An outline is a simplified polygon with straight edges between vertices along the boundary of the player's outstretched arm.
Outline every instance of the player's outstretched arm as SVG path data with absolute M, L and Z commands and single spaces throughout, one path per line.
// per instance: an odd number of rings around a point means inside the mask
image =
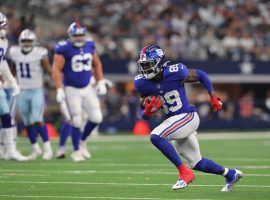
M 211 104 L 212 107 L 215 112 L 219 111 L 222 107 L 222 103 L 220 98 L 216 96 L 214 90 L 213 85 L 207 74 L 203 71 L 198 69 L 188 69 L 188 74 L 184 82 L 191 83 L 191 82 L 195 82 L 199 81 L 205 88 L 208 92 L 210 96 L 210 100 Z
M 102 64 L 100 60 L 98 55 L 95 52 L 93 55 L 93 72 L 96 82 L 97 82 L 96 87 L 97 93 L 100 95 L 105 95 L 107 93 L 107 89 L 106 84 L 103 78 L 103 73 Z
M 65 62 L 65 60 L 63 56 L 58 54 L 55 54 L 53 60 L 52 72 L 52 76 L 55 86 L 57 90 L 57 94 L 56 99 L 59 104 L 65 100 L 65 94 L 62 88 L 62 70 L 64 66 Z

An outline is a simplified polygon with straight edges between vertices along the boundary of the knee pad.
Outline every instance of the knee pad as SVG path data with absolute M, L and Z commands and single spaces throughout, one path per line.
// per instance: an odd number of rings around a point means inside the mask
M 74 127 L 79 128 L 82 126 L 82 120 L 81 116 L 76 116 L 72 118 L 72 122 Z
M 3 129 L 4 128 L 8 128 L 12 127 L 12 120 L 10 114 L 3 114 L 5 115 L 1 115 L 1 120 Z
M 103 118 L 102 113 L 100 112 L 96 112 L 95 115 L 94 115 L 89 118 L 89 122 L 90 121 L 94 123 L 99 124 L 102 122 Z

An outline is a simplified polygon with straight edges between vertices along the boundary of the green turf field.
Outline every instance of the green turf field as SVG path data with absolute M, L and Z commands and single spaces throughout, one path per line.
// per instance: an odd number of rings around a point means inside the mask
M 229 135 L 202 135 L 200 142 L 203 155 L 213 159 L 220 163 L 230 167 L 235 166 L 241 169 L 246 175 L 239 183 L 232 192 L 223 193 L 219 191 L 225 183 L 223 177 L 198 173 L 195 181 L 189 187 L 184 190 L 172 191 L 171 186 L 176 182 L 177 176 L 175 168 L 151 145 L 147 138 L 142 137 L 120 136 L 103 136 L 92 140 L 89 144 L 93 158 L 83 163 L 73 163 L 69 157 L 64 160 L 58 160 L 46 161 L 40 160 L 23 163 L 0 161 L 0 199 L 77 199 L 133 199 L 135 200 L 192 199 L 204 200 L 209 199 L 222 199 L 247 200 L 270 199 L 270 134 L 250 134 L 237 135 L 233 134 Z M 20 138 L 19 147 L 24 154 L 29 153 L 28 140 Z

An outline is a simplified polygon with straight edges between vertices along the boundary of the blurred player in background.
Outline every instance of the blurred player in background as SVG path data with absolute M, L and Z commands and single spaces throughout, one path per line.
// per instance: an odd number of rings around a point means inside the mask
M 12 96 L 15 97 L 20 93 L 20 89 L 17 83 L 15 78 L 13 77 L 11 73 L 8 65 L 6 59 L 8 45 L 8 41 L 6 37 L 7 33 L 8 26 L 8 22 L 6 16 L 0 12 L 0 74 L 2 78 L 3 82 L 0 81 L 0 116 L 1 120 L 0 141 L 1 145 L 0 152 L 0 157 L 9 160 L 25 161 L 27 158 L 21 155 L 16 149 L 14 137 L 13 131 L 14 133 L 14 123 L 12 123 L 12 119 L 10 107 L 3 86 L 4 82 L 9 88 L 12 88 Z
M 65 41 L 60 41 L 55 48 L 55 53 L 53 61 L 53 77 L 57 91 L 57 101 L 60 105 L 66 103 L 71 117 L 72 125 L 72 140 L 74 151 L 71 156 L 75 162 L 82 161 L 91 156 L 87 149 L 85 141 L 89 135 L 98 124 L 102 122 L 102 115 L 99 101 L 96 93 L 103 96 L 107 91 L 105 83 L 103 79 L 102 65 L 98 56 L 95 52 L 95 44 L 93 41 L 86 38 L 86 28 L 76 21 L 69 26 L 68 31 L 67 30 L 70 39 Z M 82 116 L 83 112 L 87 113 L 87 117 L 88 119 L 82 134 L 80 130 L 83 124 Z M 90 81 L 92 73 L 97 81 L 96 90 L 91 86 Z
M 229 169 L 222 166 L 209 159 L 201 157 L 199 145 L 196 135 L 196 131 L 199 126 L 199 117 L 194 106 L 189 105 L 185 92 L 184 83 L 199 82 L 206 88 L 210 96 L 210 100 L 212 108 L 216 112 L 222 108 L 222 104 L 219 98 L 215 94 L 212 84 L 206 73 L 198 69 L 189 69 L 184 65 L 180 63 L 172 65 L 165 61 L 165 56 L 163 50 L 159 47 L 155 45 L 148 45 L 141 50 L 138 63 L 141 74 L 135 77 L 134 83 L 135 87 L 142 97 L 146 97 L 143 102 L 142 109 L 142 117 L 149 120 L 161 107 L 168 118 L 164 121 L 151 132 L 150 137 L 151 142 L 177 167 L 179 174 L 179 179 L 172 188 L 175 190 L 184 188 L 195 179 L 195 175 L 181 160 L 179 155 L 182 155 L 193 169 L 207 173 L 216 174 L 224 176 L 226 180 L 226 184 L 222 191 L 228 191 L 232 190 L 234 185 L 242 176 L 242 172 L 235 169 Z M 173 140 L 174 148 L 168 141 Z
M 61 103 L 60 104 L 60 110 L 64 118 L 64 122 L 61 127 L 60 130 L 59 141 L 58 148 L 56 153 L 56 157 L 60 159 L 63 158 L 65 158 L 66 142 L 68 138 L 71 134 L 72 128 L 71 121 L 71 117 L 68 110 L 67 106 L 65 102 Z M 83 132 L 87 123 L 88 119 L 87 113 L 83 112 L 82 115 L 82 119 L 83 121 L 82 126 L 80 130 Z M 106 79 L 104 79 L 105 84 L 107 89 L 108 90 L 114 86 L 114 85 L 110 80 Z M 94 77 L 91 77 L 91 85 L 94 86 L 96 85 L 96 81 Z M 92 131 L 97 130 L 98 132 L 98 127 L 97 127 Z M 90 152 L 88 151 L 90 156 L 91 156 Z M 87 140 L 83 141 L 86 142 L 87 142 Z
M 28 29 L 24 29 L 21 33 L 19 37 L 19 46 L 12 46 L 9 53 L 10 57 L 16 66 L 16 73 L 18 82 L 21 88 L 21 92 L 19 96 L 18 103 L 18 107 L 25 126 L 27 131 L 28 136 L 32 145 L 32 154 L 28 157 L 32 160 L 37 159 L 42 153 L 42 151 L 37 141 L 37 133 L 39 133 L 43 141 L 44 146 L 43 150 L 43 159 L 48 160 L 52 158 L 53 154 L 51 146 L 48 135 L 48 131 L 43 119 L 43 115 L 45 103 L 43 87 L 43 72 L 44 68 L 50 75 L 51 73 L 51 67 L 49 63 L 48 55 L 48 51 L 44 48 L 36 45 L 37 40 L 36 35 L 34 32 Z

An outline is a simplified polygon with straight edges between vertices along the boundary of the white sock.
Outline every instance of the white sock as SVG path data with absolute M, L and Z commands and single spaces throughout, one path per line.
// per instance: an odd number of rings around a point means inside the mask
M 50 150 L 51 148 L 51 146 L 50 141 L 46 141 L 48 142 L 44 142 L 43 146 L 44 144 L 44 150 Z
M 38 143 L 37 142 L 33 144 L 32 145 L 32 149 L 35 151 L 39 151 L 40 148 Z
M 4 134 L 1 128 L 0 131 L 0 153 L 3 153 L 4 155 Z
M 6 149 L 7 152 L 11 152 L 15 151 L 15 147 L 14 140 L 13 129 L 14 131 L 13 127 L 9 127 L 11 128 L 3 128 L 4 137 L 4 141 Z
M 225 176 L 226 176 L 229 170 L 228 168 L 224 168 L 224 171 L 222 175 Z

